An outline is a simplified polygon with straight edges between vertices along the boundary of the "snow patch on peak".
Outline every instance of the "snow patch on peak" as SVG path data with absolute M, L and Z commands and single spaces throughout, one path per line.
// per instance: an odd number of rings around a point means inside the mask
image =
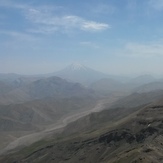
M 74 63 L 70 65 L 70 68 L 75 71 L 78 70 L 79 70 L 86 69 L 84 70 L 88 69 L 84 66 L 78 63 Z

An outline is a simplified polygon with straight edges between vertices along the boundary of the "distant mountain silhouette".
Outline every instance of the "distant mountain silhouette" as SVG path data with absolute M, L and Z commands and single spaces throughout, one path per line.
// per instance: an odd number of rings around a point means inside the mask
M 53 74 L 55 75 L 68 80 L 71 81 L 77 82 L 88 85 L 89 84 L 95 81 L 100 79 L 109 77 L 109 75 L 103 73 L 92 69 L 80 64 L 74 63 L 61 70 Z
M 0 104 L 4 104 L 17 103 L 29 101 L 39 99 L 52 97 L 61 98 L 70 97 L 75 96 L 73 97 L 85 96 L 90 95 L 90 96 L 94 95 L 94 92 L 92 90 L 88 89 L 85 88 L 85 87 L 78 83 L 73 83 L 66 81 L 66 80 L 59 77 L 48 77 L 50 78 L 45 78 L 37 80 L 19 88 L 13 90 L 7 93 L 0 96 Z
M 130 83 L 138 85 L 141 85 L 153 82 L 157 80 L 157 79 L 150 75 L 143 75 L 139 76 L 135 78 L 133 78 L 130 82 Z
M 138 87 L 133 91 L 140 93 L 145 92 L 147 92 L 159 90 L 163 90 L 163 82 L 153 82 L 151 83 L 145 84 Z

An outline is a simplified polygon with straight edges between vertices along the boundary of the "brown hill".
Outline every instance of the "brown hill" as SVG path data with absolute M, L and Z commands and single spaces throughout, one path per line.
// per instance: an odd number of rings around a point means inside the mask
M 68 114 L 82 110 L 87 109 L 94 105 L 96 101 L 96 99 L 88 97 L 72 97 L 74 98 L 69 98 L 59 99 L 51 98 L 39 100 L 36 100 L 28 102 L 22 104 L 2 105 L 0 107 L 0 121 L 3 122 L 4 120 L 4 123 L 0 123 L 0 131 L 7 131 L 28 130 L 31 128 L 25 127 L 28 123 L 29 124 L 35 128 L 38 127 L 44 126 L 48 124 L 51 124 L 58 121 L 61 117 L 67 114 Z M 21 128 L 19 127 L 18 123 L 23 125 L 22 126 Z
M 48 98 L 49 99 L 36 100 L 29 102 L 23 103 L 23 104 L 1 105 L 0 108 L 0 134 L 1 132 L 0 139 L 0 149 L 4 147 L 10 142 L 24 135 L 25 135 L 39 131 L 44 130 L 50 125 L 53 125 L 57 123 L 64 117 L 78 113 L 93 108 L 96 103 L 96 99 L 95 98 L 87 97 L 75 97 L 71 98 L 60 99 Z
M 74 123 L 68 126 L 66 129 L 71 129 L 71 126 L 75 127 L 75 126 L 83 123 L 87 124 L 85 129 L 81 127 L 81 131 L 69 133 L 69 136 L 66 135 L 67 132 L 63 133 L 56 138 L 51 140 L 46 140 L 36 143 L 29 147 L 24 149 L 17 153 L 11 154 L 6 157 L 2 157 L 0 161 L 3 162 L 39 162 L 41 163 L 46 162 L 51 163 L 66 162 L 73 163 L 82 162 L 97 163 L 101 162 L 118 163 L 146 163 L 151 162 L 158 163 L 163 162 L 163 104 L 163 98 L 162 98 L 145 106 L 137 107 L 127 107 L 123 110 L 119 108 L 100 112 L 92 114 L 83 119 L 81 119 L 75 124 Z M 97 125 L 99 126 L 92 128 L 92 126 L 96 126 Z M 86 121 L 86 120 L 90 122 L 88 124 Z

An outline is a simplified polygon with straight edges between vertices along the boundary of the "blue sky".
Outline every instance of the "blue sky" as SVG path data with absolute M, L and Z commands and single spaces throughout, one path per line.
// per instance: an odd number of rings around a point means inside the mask
M 162 75 L 163 73 L 163 15 L 163 0 L 84 0 L 80 1 L 74 0 L 30 0 L 26 1 L 18 0 L 0 0 L 0 72 L 7 73 L 13 72 L 15 73 L 32 74 L 54 72 L 74 62 L 77 62 L 93 68 L 97 70 L 112 74 L 145 74 L 149 73 Z

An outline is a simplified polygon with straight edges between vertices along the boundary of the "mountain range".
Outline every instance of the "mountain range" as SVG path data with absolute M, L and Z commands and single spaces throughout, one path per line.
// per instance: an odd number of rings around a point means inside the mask
M 79 64 L 72 64 L 64 69 L 55 73 L 40 75 L 34 75 L 0 74 L 0 150 L 5 154 L 0 156 L 0 162 L 6 163 L 21 162 L 55 162 L 68 162 L 72 163 L 81 162 L 91 162 L 95 163 L 104 162 L 116 163 L 163 162 L 162 147 L 163 135 L 162 124 L 163 120 L 162 115 L 163 84 L 161 80 L 148 75 L 145 75 L 134 78 L 128 78 L 108 75 Z
M 76 96 L 82 96 L 90 94 L 90 95 L 93 94 L 93 91 L 85 88 L 85 87 L 78 83 L 72 83 L 58 77 L 48 77 L 50 78 L 45 78 L 34 81 L 12 90 L 11 91 L 1 95 L 0 98 L 0 104 L 23 103 L 21 102 L 24 102 L 39 99 L 51 97 L 56 97 L 56 98 L 60 97 L 60 98 Z

